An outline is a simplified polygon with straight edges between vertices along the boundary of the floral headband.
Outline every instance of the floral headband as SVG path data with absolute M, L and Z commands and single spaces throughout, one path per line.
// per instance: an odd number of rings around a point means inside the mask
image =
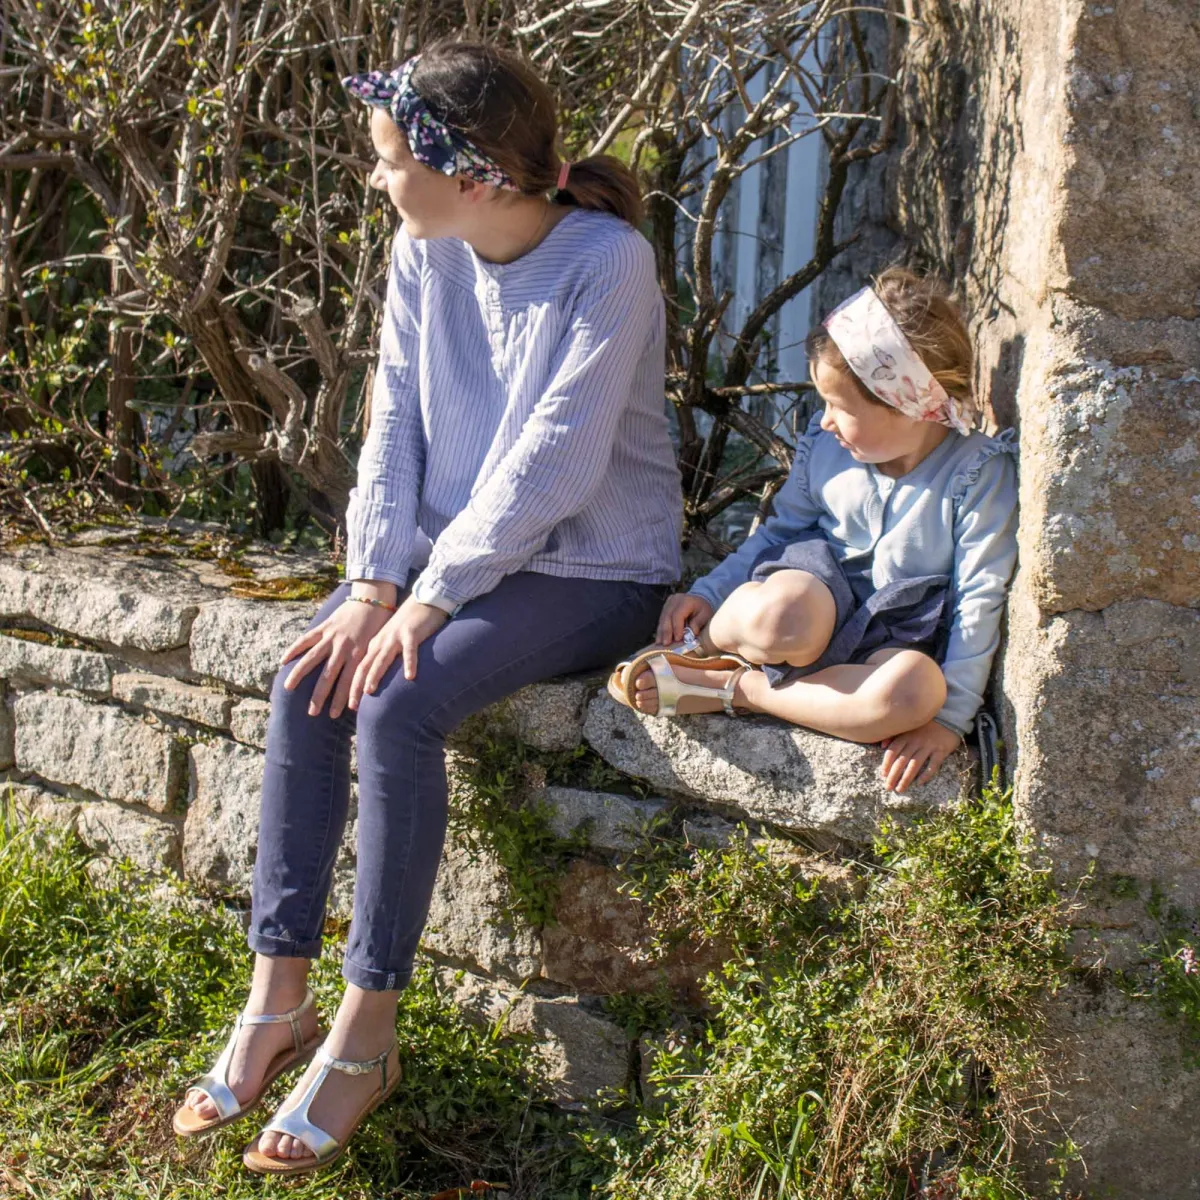
M 914 420 L 939 422 L 966 436 L 974 423 L 974 413 L 969 403 L 950 395 L 922 361 L 886 307 L 872 288 L 867 287 L 854 294 L 831 312 L 823 324 L 855 375 L 873 395 Z
M 418 161 L 447 176 L 462 175 L 493 187 L 516 191 L 520 190 L 502 168 L 477 148 L 458 131 L 436 118 L 412 84 L 411 77 L 420 56 L 415 56 L 391 72 L 376 71 L 344 78 L 343 85 L 351 94 L 373 106 L 386 107 L 394 121 L 406 134 L 411 152 Z

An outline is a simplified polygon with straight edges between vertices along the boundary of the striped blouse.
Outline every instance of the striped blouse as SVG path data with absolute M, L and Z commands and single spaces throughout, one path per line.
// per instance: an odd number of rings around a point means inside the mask
M 403 588 L 411 570 L 420 570 L 422 587 L 458 604 L 489 592 L 508 574 L 524 570 L 559 576 L 669 584 L 680 576 L 681 493 L 664 399 L 664 309 L 650 246 L 636 230 L 615 216 L 572 208 L 534 249 L 507 265 L 487 262 L 460 239 L 413 240 L 401 227 L 394 240 L 370 423 L 349 504 L 346 579 L 388 580 Z

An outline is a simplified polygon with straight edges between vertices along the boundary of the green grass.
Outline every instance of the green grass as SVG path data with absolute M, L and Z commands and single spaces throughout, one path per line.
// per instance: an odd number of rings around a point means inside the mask
M 93 1200 L 335 1196 L 342 1200 L 418 1200 L 481 1178 L 511 1185 L 497 1196 L 559 1200 L 906 1200 L 924 1178 L 924 1195 L 949 1200 L 1029 1200 L 1009 1155 L 1024 1109 L 1042 1088 L 1039 1004 L 1064 978 L 1062 906 L 1046 878 L 1024 856 L 1007 797 L 990 789 L 982 800 L 883 835 L 852 886 L 830 889 L 805 879 L 804 859 L 791 844 L 737 839 L 727 849 L 677 849 L 629 866 L 628 886 L 643 902 L 661 945 L 721 946 L 727 961 L 705 984 L 705 1012 L 672 1012 L 668 995 L 612 997 L 607 1010 L 631 1034 L 644 1035 L 650 1085 L 644 1106 L 587 1118 L 552 1108 L 526 1043 L 467 1023 L 439 991 L 427 965 L 404 995 L 397 1029 L 407 1078 L 394 1100 L 370 1118 L 336 1168 L 293 1184 L 260 1180 L 242 1169 L 239 1151 L 256 1129 L 254 1118 L 201 1141 L 181 1142 L 170 1132 L 170 1115 L 188 1080 L 210 1066 L 243 999 L 249 957 L 235 916 L 192 895 L 180 883 L 147 883 L 125 868 L 96 872 L 74 838 L 47 827 L 0 830 L 0 1195 Z M 475 801 L 493 829 L 509 830 L 512 854 L 557 851 L 537 828 L 512 823 L 499 782 Z M 340 946 L 333 936 L 313 982 L 320 1006 L 330 1014 L 340 994 Z M 555 863 L 547 860 L 531 878 L 549 885 Z
M 371 1117 L 340 1164 L 315 1179 L 293 1184 L 259 1180 L 241 1167 L 240 1150 L 257 1129 L 253 1117 L 203 1140 L 179 1141 L 170 1130 L 170 1116 L 188 1080 L 212 1064 L 243 997 L 249 956 L 236 916 L 195 899 L 179 884 L 148 884 L 120 868 L 97 879 L 75 840 L 50 828 L 33 826 L 0 835 L 0 1195 L 111 1200 L 281 1196 L 414 1199 L 479 1178 L 511 1184 L 510 1197 L 588 1196 L 592 1178 L 604 1165 L 586 1151 L 587 1124 L 546 1104 L 525 1046 L 466 1023 L 438 991 L 427 966 L 405 994 L 397 1027 L 407 1079 L 397 1098 Z M 333 943 L 315 973 L 314 990 L 325 1013 L 331 1013 L 340 991 L 340 946 Z M 287 1093 L 282 1081 L 268 1098 L 273 1105 Z

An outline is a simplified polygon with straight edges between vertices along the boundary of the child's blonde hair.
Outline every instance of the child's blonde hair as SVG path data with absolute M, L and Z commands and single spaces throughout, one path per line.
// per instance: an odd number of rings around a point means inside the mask
M 974 352 L 964 318 L 945 284 L 937 278 L 922 276 L 906 268 L 890 267 L 872 280 L 873 289 L 928 369 L 949 394 L 970 403 L 973 391 Z M 853 381 L 864 398 L 874 404 L 891 407 L 874 395 L 857 379 L 823 324 L 811 329 L 806 341 L 806 352 L 811 363 L 821 360 Z

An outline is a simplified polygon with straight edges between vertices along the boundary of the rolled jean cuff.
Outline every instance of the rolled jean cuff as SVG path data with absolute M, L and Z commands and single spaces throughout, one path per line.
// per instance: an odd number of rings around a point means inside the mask
M 322 942 L 320 938 L 305 942 L 298 942 L 294 940 L 276 937 L 258 932 L 252 928 L 247 931 L 247 941 L 250 949 L 254 952 L 269 957 L 318 959 L 322 950 Z
M 345 957 L 342 966 L 342 975 L 347 982 L 367 991 L 380 991 L 401 990 L 407 986 L 414 970 L 410 964 L 407 968 L 389 971 L 366 967 Z

